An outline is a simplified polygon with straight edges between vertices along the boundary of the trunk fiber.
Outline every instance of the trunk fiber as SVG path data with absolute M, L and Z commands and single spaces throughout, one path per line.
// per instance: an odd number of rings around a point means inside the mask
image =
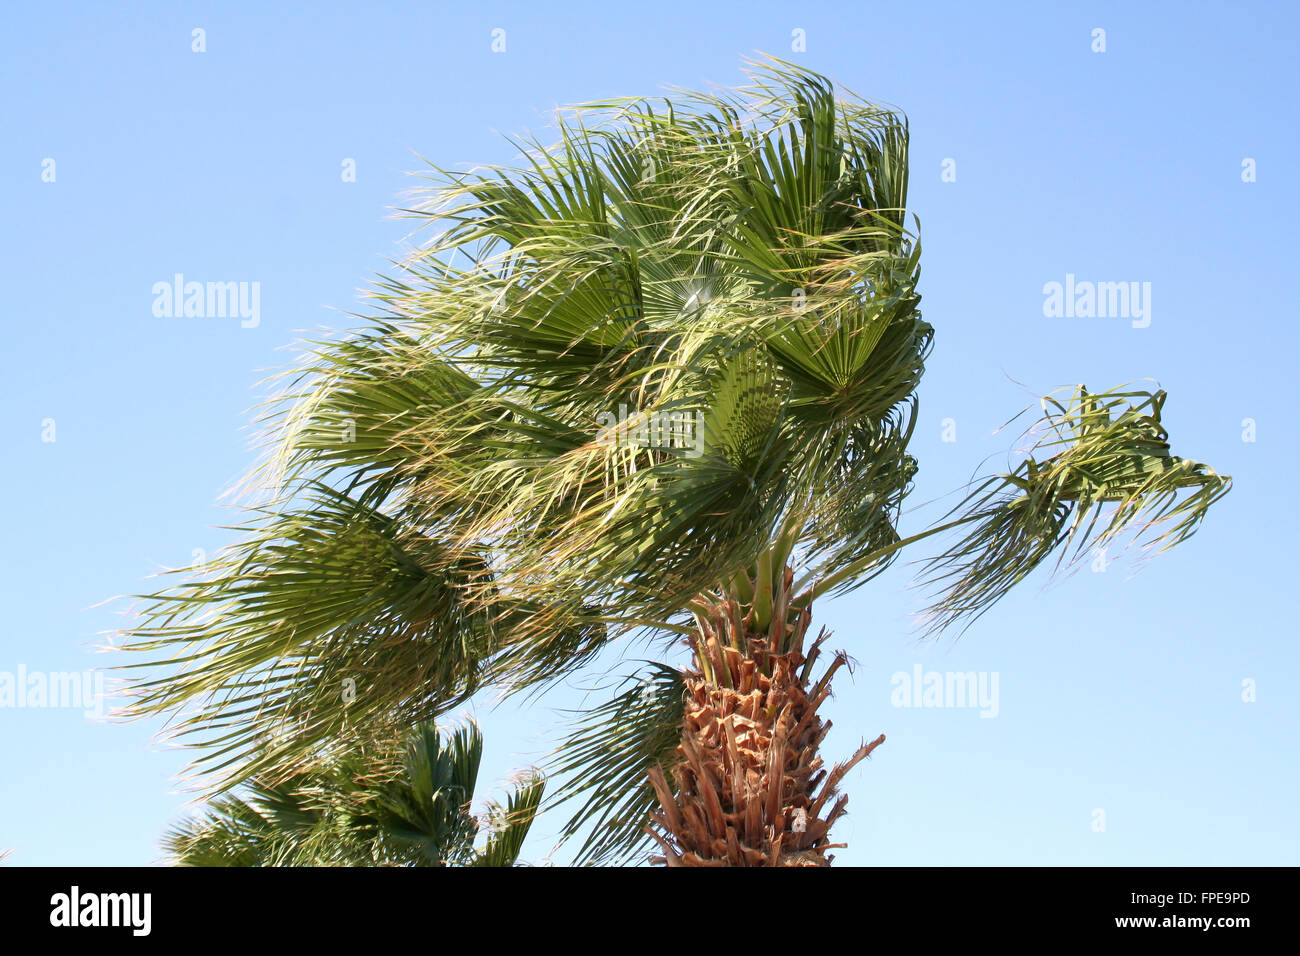
M 682 738 L 670 771 L 655 766 L 649 774 L 660 805 L 647 829 L 663 852 L 651 861 L 672 866 L 828 866 L 834 856 L 827 851 L 846 845 L 830 842 L 829 829 L 845 811 L 847 797 L 836 792 L 846 773 L 884 741 L 883 735 L 859 748 L 849 759 L 826 772 L 818 748 L 832 725 L 817 714 L 829 694 L 831 677 L 848 659 L 838 653 L 817 679 L 811 679 L 826 632 L 805 649 L 811 609 L 789 607 L 792 572 L 787 567 L 775 590 L 771 627 L 756 633 L 753 610 L 726 593 L 699 598 L 694 607 L 699 630 L 695 643 L 695 666 L 685 674 L 686 696 Z

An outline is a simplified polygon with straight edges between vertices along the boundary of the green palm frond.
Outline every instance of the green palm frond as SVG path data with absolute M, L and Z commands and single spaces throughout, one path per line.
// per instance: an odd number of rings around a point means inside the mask
M 331 862 L 357 862 L 357 841 L 338 826 L 338 793 L 335 785 L 324 788 L 316 777 L 300 775 L 275 783 L 255 779 L 247 785 L 243 794 L 224 794 L 212 799 L 204 815 L 176 826 L 162 839 L 163 850 L 177 865 L 199 867 L 229 867 L 327 865 Z
M 223 794 L 213 799 L 204 815 L 175 827 L 163 840 L 164 851 L 180 866 L 513 866 L 540 802 L 545 780 L 533 772 L 511 793 L 505 808 L 491 802 L 483 818 L 471 811 L 484 741 L 473 723 L 442 735 L 431 721 L 415 726 L 398 746 L 357 745 L 327 764 L 272 784 L 257 777 L 244 786 L 242 794 Z M 481 852 L 473 846 L 481 828 L 489 831 L 489 839 Z
M 262 428 L 274 438 L 274 453 L 255 474 L 270 487 L 282 486 L 304 471 L 317 478 L 337 474 L 353 486 L 367 482 L 381 482 L 392 488 L 413 477 L 406 471 L 414 455 L 409 436 L 422 424 L 453 408 L 478 388 L 473 379 L 448 360 L 437 357 L 411 331 L 381 321 L 372 328 L 344 341 L 315 343 L 302 366 L 291 373 L 293 377 L 265 417 Z
M 396 840 L 417 852 L 426 865 L 465 865 L 471 855 L 472 844 L 478 830 L 478 820 L 470 813 L 482 751 L 482 737 L 476 725 L 468 725 L 457 729 L 445 743 L 431 721 L 418 726 L 407 745 L 399 784 L 382 790 L 376 801 L 378 818 L 383 829 Z
M 655 806 L 655 795 L 646 773 L 656 763 L 670 769 L 680 737 L 685 692 L 680 672 L 664 664 L 651 663 L 645 674 L 624 681 L 625 689 L 607 702 L 581 714 L 578 724 L 557 751 L 557 765 L 552 773 L 558 784 L 551 806 L 577 801 L 577 805 L 562 832 L 567 841 L 585 833 L 578 846 L 576 861 L 581 864 L 606 864 L 630 859 L 649 844 L 644 829 L 649 811 Z
M 285 842 L 268 818 L 257 807 L 238 797 L 228 795 L 212 800 L 207 818 L 179 824 L 166 834 L 162 842 L 164 852 L 180 866 L 218 866 L 243 867 L 268 865 L 282 853 Z
M 516 865 L 525 839 L 540 809 L 545 787 L 545 779 L 536 773 L 526 776 L 510 794 L 504 807 L 498 803 L 491 803 L 482 828 L 489 834 L 486 844 L 476 855 L 471 865 L 482 867 L 507 867 Z
M 203 759 L 217 773 L 234 764 L 244 776 L 309 764 L 318 749 L 343 736 L 350 721 L 409 724 L 432 717 L 466 700 L 479 686 L 484 665 L 497 646 L 494 622 L 465 595 L 486 571 L 479 556 L 456 551 L 405 526 L 361 500 L 316 484 L 292 512 L 268 513 L 243 544 L 215 560 L 207 575 L 151 597 L 132 649 L 151 655 L 146 667 L 170 666 L 166 673 L 136 683 L 136 712 L 165 711 L 193 702 L 199 706 L 181 719 L 180 730 L 200 734 L 209 748 Z
M 1041 436 L 1032 453 L 1011 472 L 983 481 L 957 510 L 972 526 L 955 544 L 929 561 L 928 583 L 943 590 L 929 612 L 931 630 L 939 630 L 961 619 L 973 621 L 1053 553 L 1058 565 L 1069 564 L 1130 534 L 1148 550 L 1165 550 L 1193 535 L 1211 506 L 1230 490 L 1231 479 L 1200 463 L 1173 455 L 1161 419 L 1165 392 L 1113 390 L 1091 395 L 1082 385 L 1065 398 L 1045 397 Z

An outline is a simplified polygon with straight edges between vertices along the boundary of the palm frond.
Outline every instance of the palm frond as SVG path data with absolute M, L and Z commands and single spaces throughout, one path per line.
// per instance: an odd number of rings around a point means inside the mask
M 471 723 L 444 734 L 431 722 L 421 722 L 395 743 L 362 742 L 309 772 L 273 782 L 257 777 L 245 784 L 240 793 L 215 796 L 202 816 L 176 826 L 163 840 L 164 850 L 176 864 L 186 866 L 513 866 L 541 799 L 543 781 L 533 772 L 511 794 L 505 808 L 491 802 L 483 819 L 472 811 L 483 742 L 477 726 Z M 491 833 L 484 850 L 476 852 L 474 842 L 482 827 Z
M 361 500 L 317 484 L 292 512 L 268 513 L 246 541 L 216 559 L 207 576 L 153 596 L 134 632 L 133 649 L 153 659 L 133 667 L 167 668 L 164 673 L 136 683 L 133 713 L 167 712 L 186 704 L 196 704 L 176 725 L 208 746 L 201 765 L 214 772 L 249 777 L 274 767 L 283 771 L 308 766 L 330 742 L 342 738 L 351 722 L 410 725 L 465 701 L 478 688 L 485 663 L 496 649 L 494 622 L 468 598 L 465 590 L 485 573 L 479 556 L 456 551 L 406 526 Z
M 607 702 L 581 714 L 578 725 L 557 751 L 553 777 L 557 782 L 551 808 L 577 800 L 576 808 L 562 830 L 565 841 L 581 838 L 575 861 L 581 864 L 604 864 L 629 860 L 650 844 L 644 829 L 650 810 L 656 806 L 656 797 L 646 772 L 658 764 L 670 771 L 680 738 L 685 686 L 680 672 L 667 665 L 652 663 L 642 676 L 625 680 L 625 689 Z
M 928 561 L 928 584 L 942 591 L 927 613 L 929 630 L 937 631 L 963 618 L 968 626 L 1053 553 L 1059 566 L 1071 564 L 1131 533 L 1135 543 L 1150 551 L 1162 551 L 1192 536 L 1212 505 L 1230 490 L 1231 480 L 1206 465 L 1172 454 L 1161 416 L 1166 393 L 1117 389 L 1093 395 L 1081 386 L 1067 396 L 1044 398 L 1039 441 L 1014 471 L 984 480 L 954 512 L 973 525 L 952 546 Z
M 483 827 L 490 834 L 486 844 L 476 855 L 472 865 L 482 867 L 508 867 L 517 864 L 523 844 L 540 808 L 545 788 L 545 778 L 539 774 L 533 773 L 526 776 L 510 794 L 504 807 L 497 803 L 491 803 Z

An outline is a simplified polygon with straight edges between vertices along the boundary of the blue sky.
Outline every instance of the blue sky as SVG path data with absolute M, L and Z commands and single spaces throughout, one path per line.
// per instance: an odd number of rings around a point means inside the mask
M 908 616 L 921 604 L 906 564 L 816 612 L 859 666 L 838 681 L 826 754 L 836 758 L 883 731 L 889 741 L 846 779 L 851 814 L 837 828 L 842 862 L 865 864 L 1296 864 L 1300 859 L 1295 746 L 1300 715 L 1291 547 L 1299 533 L 1291 481 L 1297 462 L 1294 294 L 1297 128 L 1293 41 L 1300 19 L 1291 5 L 1123 4 L 659 4 L 477 5 L 144 4 L 128 12 L 54 3 L 14 7 L 0 39 L 0 259 L 5 289 L 2 400 L 5 624 L 0 628 L 0 673 L 81 671 L 107 662 L 92 650 L 126 607 L 104 599 L 148 588 L 147 575 L 219 549 L 235 516 L 216 499 L 251 462 L 247 411 L 303 329 L 349 327 L 369 278 L 399 252 L 411 225 L 391 216 L 424 157 L 447 166 L 513 159 L 500 133 L 544 130 L 556 104 L 739 82 L 742 57 L 763 50 L 822 71 L 862 96 L 902 107 L 912 120 L 911 206 L 923 233 L 922 312 L 937 329 L 913 450 L 922 465 L 904 533 L 922 529 L 937 500 L 1015 447 L 1019 429 L 995 430 L 1037 394 L 1080 381 L 1099 389 L 1151 376 L 1171 393 L 1164 412 L 1174 450 L 1234 475 L 1236 486 L 1193 540 L 1131 576 L 1125 561 L 1050 583 L 1040 572 L 960 638 L 919 644 Z M 175 782 L 186 756 L 154 741 L 159 725 L 93 722 L 77 707 L 0 707 L 0 845 L 16 864 L 145 864 L 158 860 L 157 839 L 191 799 Z M 573 687 L 529 706 L 475 707 L 487 737 L 484 784 L 544 755 L 580 692 Z M 152 287 L 179 272 L 189 279 L 261 283 L 260 321 L 155 317 Z M 1150 282 L 1150 320 L 1045 317 L 1043 286 L 1069 274 L 1086 281 Z M 998 675 L 997 717 L 973 707 L 894 707 L 892 675 L 922 670 Z M 546 859 L 558 821 L 541 821 L 524 857 Z M 491 51 L 493 29 L 505 29 L 505 52 Z M 192 52 L 193 29 L 205 30 L 206 52 Z

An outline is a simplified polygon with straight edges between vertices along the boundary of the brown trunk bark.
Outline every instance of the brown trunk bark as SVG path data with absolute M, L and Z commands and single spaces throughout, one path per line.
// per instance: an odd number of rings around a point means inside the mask
M 833 858 L 829 829 L 844 812 L 848 797 L 836 793 L 845 774 L 885 740 L 883 734 L 827 773 L 818 750 L 831 725 L 817 714 L 829 694 L 831 677 L 848 659 L 838 653 L 817 680 L 810 679 L 827 634 L 823 631 L 805 653 L 804 641 L 811 621 L 809 608 L 790 610 L 788 599 L 792 573 L 787 567 L 775 591 L 775 611 L 770 629 L 758 634 L 752 628 L 752 617 L 733 596 L 720 595 L 700 599 L 695 610 L 700 630 L 694 669 L 685 674 L 686 698 L 682 738 L 669 774 L 657 765 L 649 774 L 661 807 L 647 829 L 663 852 L 651 861 L 672 866 L 828 866 Z

